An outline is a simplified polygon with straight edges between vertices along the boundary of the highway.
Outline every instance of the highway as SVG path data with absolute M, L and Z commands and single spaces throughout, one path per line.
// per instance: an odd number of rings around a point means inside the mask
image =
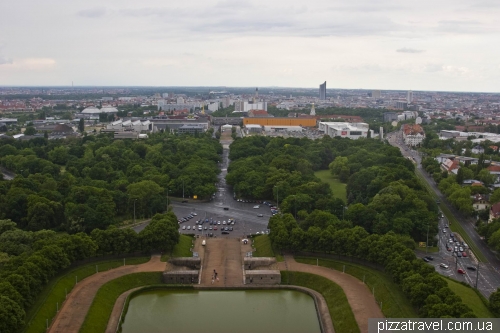
M 387 138 L 388 142 L 392 145 L 399 148 L 405 157 L 412 157 L 416 164 L 416 170 L 427 182 L 441 202 L 441 205 L 445 205 L 452 213 L 455 219 L 460 224 L 477 247 L 487 259 L 488 263 L 478 263 L 477 259 L 472 255 L 465 258 L 458 258 L 451 252 L 447 251 L 445 244 L 450 241 L 449 232 L 452 232 L 446 227 L 450 224 L 445 215 L 440 221 L 440 231 L 438 235 L 439 243 L 439 252 L 430 254 L 435 257 L 435 261 L 428 263 L 436 266 L 436 271 L 443 275 L 449 276 L 459 281 L 464 281 L 472 286 L 476 286 L 476 278 L 478 281 L 478 288 L 483 295 L 487 297 L 500 286 L 500 262 L 476 232 L 473 219 L 463 217 L 454 207 L 449 204 L 444 195 L 440 192 L 431 176 L 421 168 L 421 157 L 417 151 L 411 149 L 404 145 L 401 131 L 395 132 L 388 133 Z M 469 266 L 479 267 L 479 276 L 476 271 L 467 270 Z M 449 269 L 444 269 L 439 266 L 440 262 L 449 265 Z M 460 268 L 464 270 L 466 274 L 460 274 L 456 272 Z M 447 230 L 447 234 L 442 232 L 443 229 Z M 419 254 L 420 258 L 424 256 Z

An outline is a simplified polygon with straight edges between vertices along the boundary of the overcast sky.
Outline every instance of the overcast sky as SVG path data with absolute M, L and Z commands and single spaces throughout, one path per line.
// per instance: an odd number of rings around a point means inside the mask
M 391 0 L 243 0 L 214 1 L 210 0 L 147 0 L 137 1 L 113 0 L 2 0 L 0 4 L 0 85 L 72 85 L 135 85 L 172 86 L 255 86 L 316 87 L 325 80 L 328 88 L 399 89 L 461 91 L 500 91 L 500 0 L 427 0 L 413 1 Z

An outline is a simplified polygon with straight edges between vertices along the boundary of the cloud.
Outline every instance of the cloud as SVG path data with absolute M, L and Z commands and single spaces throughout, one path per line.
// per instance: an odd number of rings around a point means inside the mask
M 481 22 L 474 20 L 442 20 L 444 21 L 439 21 L 436 30 L 439 32 L 458 34 L 478 34 L 486 32 L 492 32 L 483 26 Z
M 95 7 L 97 8 L 85 9 L 87 10 L 82 10 L 78 12 L 77 13 L 78 16 L 88 18 L 97 18 L 101 17 L 105 15 L 107 11 L 106 8 L 102 7 Z
M 0 65 L 8 64 L 12 64 L 13 63 L 12 59 L 10 59 L 0 55 Z
M 416 53 L 421 53 L 426 51 L 424 50 L 409 48 L 404 47 L 404 48 L 397 49 L 396 52 L 405 53 L 411 53 L 415 54 Z

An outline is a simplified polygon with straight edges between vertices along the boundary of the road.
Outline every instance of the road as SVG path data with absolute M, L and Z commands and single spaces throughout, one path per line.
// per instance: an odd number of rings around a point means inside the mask
M 454 207 L 449 204 L 445 197 L 439 190 L 436 184 L 430 175 L 422 169 L 421 162 L 421 157 L 418 152 L 404 145 L 402 137 L 402 133 L 399 131 L 390 133 L 387 136 L 388 142 L 392 145 L 399 148 L 405 157 L 412 157 L 416 164 L 416 170 L 427 182 L 441 202 L 442 205 L 446 205 L 451 212 L 456 220 L 461 225 L 477 247 L 487 259 L 489 263 L 479 263 L 479 268 L 478 289 L 487 297 L 500 286 L 500 262 L 476 232 L 473 219 L 464 218 Z M 436 258 L 435 262 L 430 262 L 436 267 L 436 271 L 443 275 L 449 276 L 459 281 L 463 281 L 475 287 L 477 272 L 468 270 L 467 267 L 471 266 L 478 267 L 478 262 L 474 257 L 458 258 L 447 251 L 445 244 L 450 241 L 449 230 L 446 234 L 441 231 L 448 226 L 449 222 L 445 217 L 440 220 L 440 231 L 438 235 L 439 241 L 439 252 L 436 254 L 431 254 Z M 442 262 L 450 266 L 448 269 L 443 269 L 438 265 Z M 464 270 L 466 274 L 458 274 L 456 270 L 460 268 Z
M 4 174 L 3 175 L 3 179 L 6 180 L 11 180 L 15 178 L 16 174 L 12 172 L 7 170 L 4 168 L 0 168 L 0 173 Z
M 217 237 L 241 237 L 258 232 L 266 231 L 269 219 L 272 215 L 268 206 L 260 204 L 258 208 L 253 208 L 258 203 L 245 203 L 235 200 L 230 186 L 226 184 L 227 168 L 229 164 L 229 146 L 232 140 L 220 140 L 223 147 L 223 153 L 222 160 L 220 164 L 221 172 L 218 177 L 217 187 L 217 191 L 214 199 L 209 202 L 197 202 L 193 203 L 171 202 L 171 205 L 176 216 L 180 219 L 194 212 L 196 216 L 187 222 L 181 223 L 180 233 L 204 235 L 208 233 L 212 233 Z M 206 218 L 221 222 L 221 225 L 217 225 L 217 231 L 207 229 L 211 226 L 207 223 L 203 224 L 203 229 L 206 225 L 207 230 L 198 231 L 198 226 L 194 223 L 200 219 L 205 220 Z M 221 231 L 223 221 L 227 221 L 230 217 L 236 221 L 232 226 L 234 230 L 224 236 Z M 132 228 L 137 232 L 139 232 L 146 227 L 149 222 Z M 191 230 L 183 230 L 182 226 L 190 226 Z M 195 232 L 191 229 L 195 226 Z M 257 216 L 260 214 L 264 215 L 261 217 Z

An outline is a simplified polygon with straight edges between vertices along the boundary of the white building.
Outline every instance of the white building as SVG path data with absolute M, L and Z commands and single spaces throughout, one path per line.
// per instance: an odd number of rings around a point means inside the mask
M 413 90 L 412 92 L 411 90 L 407 92 L 407 103 L 409 104 L 413 102 Z
M 247 112 L 251 110 L 263 110 L 267 111 L 267 102 L 263 101 L 264 102 L 257 102 L 253 103 L 246 101 L 235 101 L 235 112 Z
M 277 125 L 274 125 L 270 126 L 263 126 L 266 133 L 267 132 L 302 132 L 303 130 L 304 129 L 300 126 L 285 126 Z
M 340 137 L 353 139 L 357 139 L 361 137 L 366 138 L 368 133 L 369 127 L 368 123 L 358 123 L 336 122 L 319 122 L 318 124 L 319 130 L 332 137 Z
M 212 103 L 207 106 L 207 109 L 212 112 L 214 112 L 218 110 L 219 108 L 219 103 L 217 102 L 213 103 Z

